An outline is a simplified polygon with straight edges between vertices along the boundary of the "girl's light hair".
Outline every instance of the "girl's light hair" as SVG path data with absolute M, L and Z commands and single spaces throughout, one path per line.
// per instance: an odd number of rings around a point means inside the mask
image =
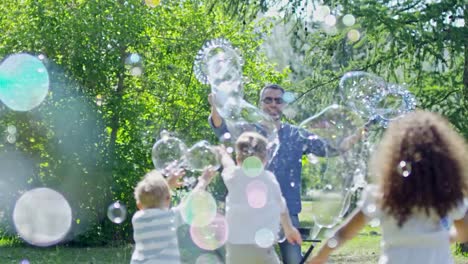
M 258 133 L 254 132 L 243 132 L 239 137 L 236 142 L 236 153 L 237 157 L 240 161 L 244 161 L 247 157 L 254 156 L 258 157 L 262 161 L 266 160 L 267 152 L 267 139 Z
M 447 213 L 461 203 L 468 192 L 467 174 L 468 170 L 468 152 L 466 142 L 451 126 L 447 120 L 438 114 L 426 111 L 415 111 L 393 121 L 385 132 L 378 149 L 371 158 L 370 167 L 370 175 L 377 176 L 382 194 L 381 207 L 388 213 L 397 219 L 400 226 L 406 221 L 414 209 L 422 209 L 428 214 L 433 211 L 441 218 L 445 217 Z
M 170 197 L 170 189 L 165 178 L 156 170 L 152 170 L 144 176 L 144 178 L 139 182 L 135 188 L 134 193 L 135 200 L 144 208 L 161 208 L 164 204 L 166 200 Z

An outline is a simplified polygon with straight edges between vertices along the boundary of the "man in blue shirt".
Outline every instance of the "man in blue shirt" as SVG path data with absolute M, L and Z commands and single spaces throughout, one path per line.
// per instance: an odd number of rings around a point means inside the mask
M 280 144 L 276 154 L 266 168 L 275 174 L 288 207 L 292 223 L 298 229 L 300 225 L 298 215 L 301 211 L 301 184 L 302 156 L 311 153 L 317 156 L 326 156 L 337 155 L 337 150 L 327 147 L 324 141 L 314 135 L 304 137 L 299 134 L 299 128 L 290 124 L 281 122 L 282 112 L 285 103 L 283 97 L 285 91 L 280 85 L 272 84 L 264 87 L 260 93 L 260 108 L 273 119 L 276 125 Z M 284 264 L 295 264 L 300 263 L 302 256 L 300 245 L 291 244 L 286 240 L 279 244 L 282 257 Z M 228 131 L 227 125 L 214 106 L 213 95 L 209 95 L 209 99 L 211 106 L 211 114 L 209 118 L 209 122 L 216 135 L 220 138 Z M 346 150 L 354 143 L 359 140 L 360 136 L 355 136 L 347 140 L 346 144 L 340 150 Z

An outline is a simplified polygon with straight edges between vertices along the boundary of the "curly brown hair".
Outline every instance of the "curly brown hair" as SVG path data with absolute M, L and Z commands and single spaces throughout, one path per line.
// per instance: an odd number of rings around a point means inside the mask
M 438 114 L 426 111 L 418 110 L 392 122 L 385 133 L 377 151 L 371 157 L 370 173 L 378 178 L 380 190 L 383 195 L 380 204 L 382 209 L 398 221 L 398 225 L 402 226 L 414 209 L 424 210 L 427 215 L 434 211 L 440 218 L 445 217 L 449 211 L 461 203 L 468 192 L 467 174 L 468 170 L 468 154 L 466 142 L 451 126 L 447 120 Z

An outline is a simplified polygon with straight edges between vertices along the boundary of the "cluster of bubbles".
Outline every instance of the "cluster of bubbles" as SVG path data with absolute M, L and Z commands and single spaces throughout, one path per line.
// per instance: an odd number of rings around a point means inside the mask
M 41 104 L 47 95 L 49 90 L 49 76 L 46 68 L 40 58 L 24 53 L 17 54 L 13 54 L 4 59 L 0 66 L 0 101 L 13 111 L 29 111 L 35 108 Z
M 347 31 L 346 35 L 349 41 L 354 42 L 358 41 L 361 37 L 361 33 L 355 28 L 356 20 L 355 16 L 348 13 L 344 13 L 338 9 L 332 10 L 329 5 L 315 3 L 310 1 L 302 1 L 298 4 L 286 1 L 284 1 L 273 6 L 273 13 L 284 12 L 286 10 L 290 10 L 298 20 L 303 21 L 305 32 L 307 32 L 318 26 L 325 32 L 328 34 L 333 35 L 337 34 L 339 30 L 345 30 Z
M 237 49 L 232 46 L 230 42 L 224 39 L 216 39 L 206 42 L 198 53 L 194 63 L 194 72 L 196 77 L 200 82 L 211 86 L 212 103 L 225 122 L 230 134 L 226 137 L 221 138 L 222 141 L 229 140 L 234 143 L 242 133 L 248 131 L 255 131 L 265 136 L 269 142 L 268 147 L 269 157 L 273 157 L 279 146 L 277 130 L 275 123 L 271 117 L 253 105 L 244 100 L 242 68 L 244 62 Z
M 6 141 L 11 144 L 14 144 L 16 142 L 17 136 L 17 130 L 16 126 L 12 125 L 8 125 L 6 131 Z
M 213 148 L 207 141 L 203 140 L 196 143 L 189 149 L 184 142 L 178 138 L 172 135 L 168 131 L 164 130 L 160 134 L 160 139 L 152 146 L 152 160 L 156 170 L 160 171 L 165 176 L 168 172 L 167 170 L 182 168 L 197 172 L 201 172 L 210 167 L 215 170 L 219 169 L 220 165 L 216 151 Z M 191 187 L 195 181 L 194 177 L 183 178 L 187 187 Z

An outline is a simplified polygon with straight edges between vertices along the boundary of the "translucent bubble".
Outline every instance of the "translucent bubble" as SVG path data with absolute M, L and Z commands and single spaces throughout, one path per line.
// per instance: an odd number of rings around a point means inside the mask
M 268 189 L 266 185 L 263 181 L 258 180 L 254 180 L 249 183 L 246 187 L 246 193 L 248 204 L 253 208 L 262 208 L 266 205 L 268 198 Z
M 230 154 L 234 152 L 234 149 L 231 147 L 227 147 L 226 149 L 227 153 L 229 153 Z
M 217 156 L 212 147 L 207 141 L 203 140 L 198 142 L 191 147 L 187 152 L 185 156 L 186 156 L 187 163 L 188 167 L 192 170 L 199 171 L 203 171 L 206 167 L 211 167 L 216 171 L 220 166 Z
M 145 0 L 145 4 L 150 7 L 155 7 L 160 4 L 160 1 L 162 0 Z
M 175 137 L 170 136 L 167 132 L 163 131 L 161 134 L 161 139 L 156 142 L 153 146 L 152 151 L 152 160 L 154 165 L 156 169 L 162 171 L 170 165 L 176 162 L 182 162 L 182 159 L 186 152 L 187 148 L 183 142 L 179 139 Z
M 376 227 L 380 226 L 381 222 L 380 219 L 376 218 L 373 218 L 369 223 L 370 226 L 372 227 Z
M 334 104 L 326 108 L 319 113 L 307 119 L 300 123 L 299 127 L 302 128 L 301 132 L 301 136 L 309 140 L 311 135 L 315 135 L 324 141 L 325 146 L 328 146 L 334 149 L 339 149 L 347 145 L 346 140 L 349 140 L 349 137 L 354 135 L 364 124 L 363 119 L 357 114 L 349 108 Z M 312 138 L 312 140 L 317 140 L 316 138 Z
M 386 93 L 387 89 L 387 85 L 383 79 L 375 75 L 365 72 L 355 71 L 346 73 L 341 79 L 339 84 L 340 92 L 343 102 L 350 107 L 355 110 L 364 118 L 369 118 L 373 116 L 376 104 L 382 95 Z
M 376 212 L 376 208 L 377 208 L 375 204 L 370 204 L 365 208 L 367 209 L 365 209 L 368 214 L 372 214 Z
M 336 248 L 338 245 L 338 240 L 335 238 L 333 237 L 329 239 L 327 243 L 327 246 L 331 248 Z
M 396 84 L 388 84 L 388 89 L 385 94 L 380 97 L 376 102 L 375 108 L 375 113 L 379 118 L 381 125 L 386 126 L 388 122 L 402 116 L 407 113 L 414 110 L 416 107 L 416 101 L 414 95 L 401 86 Z
M 388 256 L 384 255 L 381 255 L 379 259 L 378 264 L 387 264 L 389 263 L 388 259 L 389 260 Z
M 347 34 L 347 39 L 348 37 L 349 41 L 354 42 L 358 41 L 360 38 L 360 32 L 358 30 L 352 29 L 350 30 L 349 30 Z
M 212 195 L 208 192 L 201 190 L 200 191 L 192 192 L 182 200 L 182 206 L 181 212 L 183 220 L 188 224 L 194 226 L 200 227 L 208 225 L 216 217 L 217 205 L 215 200 Z
M 236 49 L 234 49 L 230 42 L 225 39 L 216 39 L 207 41 L 197 55 L 194 64 L 194 71 L 196 78 L 202 83 L 212 85 L 212 92 L 223 91 L 229 93 L 234 92 L 242 96 L 242 72 L 243 60 Z
M 345 200 L 343 194 L 339 191 L 314 190 L 316 191 L 311 194 L 311 198 L 315 201 L 314 206 L 312 213 L 312 217 L 315 224 L 321 227 L 331 228 L 337 224 L 341 219 L 341 213 L 343 209 Z
M 27 259 L 22 259 L 20 262 L 20 264 L 30 264 L 30 261 Z
M 296 97 L 294 94 L 295 93 L 289 92 L 285 92 L 282 97 L 285 103 L 290 103 L 294 101 Z
M 140 76 L 142 74 L 143 70 L 141 67 L 132 67 L 130 70 L 130 74 L 133 76 Z
M 350 27 L 354 25 L 355 23 L 355 17 L 351 14 L 347 14 L 343 16 L 342 21 L 344 25 Z
M 20 237 L 30 244 L 45 247 L 59 243 L 64 238 L 71 228 L 72 216 L 71 208 L 66 200 L 60 193 L 48 188 L 37 188 L 25 192 L 16 202 L 13 213 L 13 219 L 15 227 Z
M 16 134 L 17 130 L 15 126 L 13 125 L 8 125 L 7 129 L 7 133 L 12 134 Z
M 397 167 L 397 169 L 398 173 L 404 177 L 408 177 L 411 173 L 412 167 L 411 168 L 411 163 L 404 161 L 400 161 Z
M 264 165 L 262 161 L 258 157 L 254 156 L 250 156 L 250 157 L 245 158 L 241 166 L 245 174 L 250 177 L 255 177 L 259 175 L 263 172 L 264 168 Z
M 136 64 L 141 62 L 141 56 L 139 54 L 133 53 L 131 54 L 127 57 L 126 62 L 128 64 Z
M 324 22 L 327 26 L 332 27 L 336 25 L 336 17 L 333 15 L 328 15 L 324 18 Z
M 108 219 L 114 223 L 119 224 L 120 224 L 125 221 L 127 215 L 127 211 L 125 205 L 124 205 L 119 202 L 115 202 L 110 205 L 109 206 L 107 212 Z
M 264 136 L 267 140 L 267 159 L 271 159 L 276 153 L 279 147 L 279 140 L 275 121 L 267 114 L 261 110 L 245 101 L 241 100 L 239 105 L 236 105 L 229 114 L 225 115 L 226 126 L 231 134 L 231 141 L 235 142 L 242 133 L 247 132 L 255 132 Z
M 17 138 L 16 139 L 16 135 L 12 134 L 8 134 L 6 137 L 7 142 L 11 144 L 14 144 L 15 143 Z
M 199 226 L 193 225 L 190 228 L 190 234 L 194 243 L 199 247 L 206 250 L 214 250 L 222 246 L 226 243 L 228 235 L 228 226 L 226 220 L 224 216 L 218 214 L 211 222 L 203 226 Z
M 0 65 L 0 99 L 6 106 L 15 111 L 29 111 L 41 104 L 47 95 L 49 87 L 49 76 L 47 70 L 41 60 L 34 56 L 28 54 L 22 53 L 8 56 Z
M 326 16 L 330 15 L 330 11 L 331 11 L 329 7 L 327 6 L 318 6 L 316 11 L 317 12 L 313 13 L 313 19 L 316 21 L 324 21 Z
M 268 248 L 272 246 L 274 244 L 275 240 L 275 236 L 271 230 L 266 228 L 262 228 L 255 233 L 255 244 L 262 248 Z
M 319 161 L 318 157 L 312 154 L 308 154 L 307 157 L 308 162 L 312 164 L 318 164 L 319 162 Z
M 231 138 L 231 134 L 228 132 L 227 132 L 223 134 L 223 139 L 225 140 L 229 140 Z
M 217 255 L 213 254 L 206 253 L 201 255 L 197 258 L 195 264 L 223 264 L 222 260 L 220 260 L 220 259 Z

